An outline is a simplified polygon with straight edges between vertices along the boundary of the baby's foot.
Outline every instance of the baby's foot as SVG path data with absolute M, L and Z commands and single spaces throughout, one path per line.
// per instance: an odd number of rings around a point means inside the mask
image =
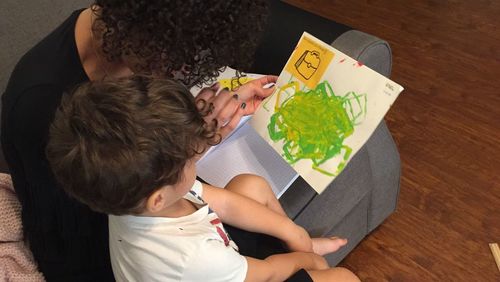
M 340 238 L 336 237 L 332 237 L 328 238 L 312 238 L 313 251 L 317 254 L 322 256 L 336 251 L 342 247 L 343 246 L 347 244 L 347 239 Z

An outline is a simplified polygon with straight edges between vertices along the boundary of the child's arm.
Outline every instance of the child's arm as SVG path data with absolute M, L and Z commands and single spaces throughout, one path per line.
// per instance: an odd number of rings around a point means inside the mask
M 223 222 L 248 231 L 266 234 L 280 239 L 286 243 L 291 250 L 297 251 L 312 252 L 312 242 L 307 232 L 301 227 L 297 225 L 289 218 L 273 211 L 261 204 L 251 199 L 227 190 L 203 184 L 203 198 L 217 214 Z
M 246 257 L 248 267 L 245 282 L 259 281 L 284 281 L 292 275 L 302 268 L 306 270 L 318 270 L 327 269 L 328 265 L 325 259 L 322 257 L 313 253 L 294 252 L 290 253 L 273 255 L 263 260 L 259 260 L 251 257 Z

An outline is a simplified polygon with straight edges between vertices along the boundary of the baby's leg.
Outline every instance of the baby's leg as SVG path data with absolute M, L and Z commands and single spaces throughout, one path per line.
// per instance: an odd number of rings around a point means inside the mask
M 267 181 L 263 178 L 259 176 L 250 174 L 242 174 L 235 177 L 227 184 L 225 188 L 231 191 L 247 197 L 252 199 L 266 206 L 270 209 L 282 215 L 286 215 L 286 214 Z
M 282 215 L 286 215 L 282 207 L 267 181 L 263 178 L 259 176 L 250 174 L 242 174 L 235 177 L 227 184 L 225 188 L 231 191 L 252 199 L 266 206 L 272 210 Z M 314 253 L 321 255 L 325 255 L 336 251 L 343 246 L 347 244 L 347 240 L 336 237 L 332 237 L 330 238 L 312 238 L 312 244 Z
M 346 282 L 359 282 L 360 280 L 356 275 L 349 270 L 345 268 L 339 267 L 336 267 L 323 270 L 308 270 L 307 272 L 314 282 L 333 282 L 337 281 Z

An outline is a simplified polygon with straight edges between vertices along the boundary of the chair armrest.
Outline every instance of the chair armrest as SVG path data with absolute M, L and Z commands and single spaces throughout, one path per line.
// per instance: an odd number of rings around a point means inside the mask
M 335 39 L 331 45 L 335 48 L 349 56 L 361 62 L 370 68 L 387 77 L 390 76 L 392 65 L 392 54 L 390 46 L 387 42 L 369 34 L 356 30 L 350 30 L 340 35 L 337 39 Z
M 373 188 L 371 193 L 370 208 L 368 214 L 368 231 L 372 231 L 375 228 L 391 213 L 396 209 L 399 193 L 401 170 L 401 163 L 397 147 L 386 125 L 383 119 L 368 141 L 365 146 L 369 157 L 372 174 Z M 361 62 L 375 71 L 387 77 L 390 76 L 392 65 L 392 55 L 390 46 L 387 42 L 372 35 L 355 30 L 351 30 L 344 33 L 331 43 L 333 47 Z

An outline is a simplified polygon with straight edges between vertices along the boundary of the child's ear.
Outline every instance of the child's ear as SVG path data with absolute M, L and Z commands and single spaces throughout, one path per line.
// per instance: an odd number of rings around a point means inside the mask
M 148 198 L 146 202 L 146 208 L 147 212 L 152 213 L 156 213 L 160 211 L 165 207 L 167 199 L 165 191 L 165 188 L 160 188 L 151 194 Z

